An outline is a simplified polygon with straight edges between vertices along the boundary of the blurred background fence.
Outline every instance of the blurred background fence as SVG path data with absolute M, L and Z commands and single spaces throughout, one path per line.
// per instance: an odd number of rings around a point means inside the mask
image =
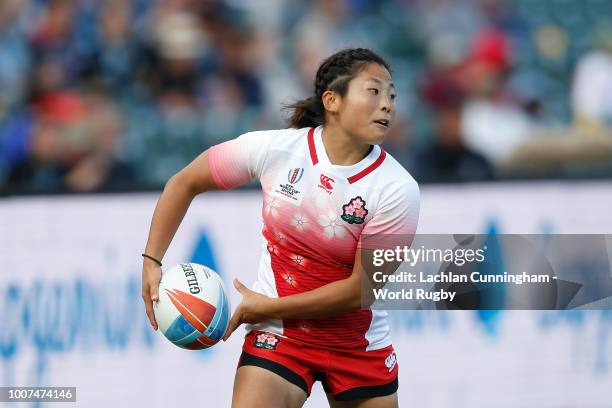
M 164 0 L 3 0 L 0 4 L 0 192 L 9 193 L 158 189 L 168 178 L 206 148 L 247 131 L 286 127 L 282 105 L 310 94 L 314 73 L 320 61 L 334 51 L 347 46 L 366 46 L 381 52 L 390 60 L 398 92 L 398 118 L 384 146 L 423 183 L 531 178 L 600 178 L 612 175 L 612 36 L 612 2 L 605 0 L 316 0 L 308 1 L 274 0 L 246 1 Z

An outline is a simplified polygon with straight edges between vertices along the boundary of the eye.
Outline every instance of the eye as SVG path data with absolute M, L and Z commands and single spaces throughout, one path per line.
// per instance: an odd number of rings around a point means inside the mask
M 371 88 L 367 90 L 372 91 L 373 96 L 374 95 L 378 95 L 379 94 L 379 90 L 376 88 Z
M 391 94 L 390 97 L 391 100 L 394 101 L 395 101 L 396 97 L 396 94 Z

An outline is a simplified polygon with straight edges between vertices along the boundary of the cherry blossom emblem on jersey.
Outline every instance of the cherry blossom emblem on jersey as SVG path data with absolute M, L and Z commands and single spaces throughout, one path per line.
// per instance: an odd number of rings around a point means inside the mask
M 359 196 L 351 199 L 348 204 L 343 205 L 343 213 L 341 217 L 343 220 L 350 224 L 362 224 L 369 211 L 365 208 L 366 202 Z
M 254 346 L 258 348 L 262 348 L 271 350 L 275 350 L 277 345 L 280 341 L 277 336 L 271 333 L 259 333 L 255 339 Z

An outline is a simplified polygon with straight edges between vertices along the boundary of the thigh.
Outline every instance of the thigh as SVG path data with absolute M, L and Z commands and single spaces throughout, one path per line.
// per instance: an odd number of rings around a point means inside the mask
M 307 398 L 306 392 L 299 387 L 276 374 L 263 368 L 255 366 L 240 366 L 237 371 L 234 384 L 232 402 L 232 408 L 298 408 L 302 407 Z
M 326 394 L 331 408 L 397 408 L 398 404 L 397 393 L 385 396 L 371 398 L 352 401 L 336 401 L 330 393 Z

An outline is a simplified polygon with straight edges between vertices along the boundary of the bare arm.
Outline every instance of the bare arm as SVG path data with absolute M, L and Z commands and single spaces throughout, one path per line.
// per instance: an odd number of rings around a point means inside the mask
M 373 289 L 383 287 L 385 283 L 377 283 L 372 280 L 373 266 L 364 269 L 364 263 L 371 262 L 371 251 L 359 249 L 355 253 L 354 267 L 351 275 L 347 278 L 330 283 L 313 290 L 276 299 L 271 302 L 269 312 L 274 319 L 309 318 L 313 319 L 330 317 L 363 307 L 368 307 L 374 302 Z M 400 262 L 387 262 L 383 266 L 374 269 L 382 272 L 385 276 L 392 275 L 399 266 Z
M 361 267 L 360 250 L 356 250 L 355 263 L 352 274 L 347 278 L 333 282 L 309 291 L 289 296 L 273 299 L 269 308 L 269 312 L 274 319 L 309 318 L 325 318 L 333 316 L 349 311 L 359 309 L 361 305 L 361 290 L 363 271 Z
M 234 286 L 243 295 L 243 299 L 231 318 L 223 340 L 227 340 L 234 330 L 243 323 L 256 323 L 270 319 L 318 319 L 330 317 L 371 305 L 374 300 L 373 288 L 383 288 L 384 283 L 373 282 L 372 275 L 373 270 L 382 272 L 384 276 L 394 274 L 400 263 L 398 262 L 388 262 L 374 270 L 371 265 L 364 269 L 364 264 L 369 265 L 372 260 L 372 250 L 358 249 L 355 254 L 353 271 L 350 276 L 344 279 L 332 282 L 315 289 L 309 291 L 278 298 L 271 298 L 253 291 L 249 289 L 236 279 L 234 281 Z
M 244 298 L 234 313 L 223 340 L 227 340 L 233 331 L 243 323 L 257 323 L 265 320 L 272 319 L 309 318 L 311 319 L 326 318 L 361 308 L 362 303 L 362 285 L 366 275 L 362 267 L 361 250 L 356 250 L 354 267 L 350 276 L 344 279 L 332 282 L 312 290 L 279 298 L 271 298 L 250 290 L 235 278 L 234 285 Z
M 213 180 L 208 164 L 207 152 L 205 151 L 191 163 L 168 180 L 155 208 L 150 227 L 145 253 L 159 260 L 162 259 L 172 240 L 194 197 L 200 193 L 217 188 Z M 158 290 L 161 273 L 160 267 L 152 260 L 144 258 L 142 273 L 142 296 L 149 319 L 153 328 L 157 331 L 157 324 L 153 311 L 153 301 L 158 300 Z

